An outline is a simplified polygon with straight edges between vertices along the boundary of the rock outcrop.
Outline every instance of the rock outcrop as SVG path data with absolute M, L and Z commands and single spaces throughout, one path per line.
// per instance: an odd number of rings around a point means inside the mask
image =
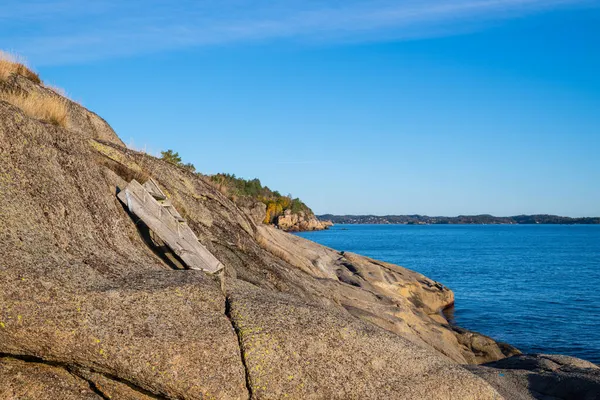
M 308 215 L 302 211 L 294 215 L 291 210 L 285 210 L 284 214 L 277 218 L 276 224 L 280 229 L 291 232 L 304 231 L 325 230 L 334 224 L 330 221 L 322 221 L 318 219 L 313 215 Z
M 126 149 L 107 125 L 99 130 L 83 123 L 65 129 L 30 118 L 15 107 L 0 101 L 0 356 L 0 398 L 71 398 L 168 399 L 309 398 L 499 399 L 502 388 L 479 369 L 467 370 L 462 365 L 500 360 L 519 351 L 484 336 L 450 326 L 439 311 L 455 302 L 451 290 L 417 273 L 398 266 L 330 249 L 261 223 L 258 208 L 239 207 L 197 174 L 150 156 Z M 203 244 L 226 267 L 223 277 L 190 270 L 173 270 L 161 247 L 148 238 L 147 232 L 116 198 L 116 192 L 134 178 L 142 182 L 152 176 Z M 71 120 L 86 121 L 89 111 L 73 106 Z
M 393 398 L 419 399 L 466 398 L 493 399 L 498 396 L 494 390 L 456 364 L 399 336 L 353 317 L 342 310 L 325 310 L 322 306 L 285 294 L 277 294 L 240 281 L 234 281 L 228 288 L 228 302 L 232 318 L 239 334 L 248 373 L 249 384 L 254 398 L 333 399 L 370 399 Z
M 486 364 L 479 366 L 469 366 L 468 369 L 487 381 L 499 391 L 506 399 L 523 400 L 543 400 L 566 399 L 600 400 L 600 368 L 596 365 L 580 359 L 561 355 L 531 354 L 533 355 L 519 355 Z
M 330 221 L 324 220 L 319 220 L 314 214 L 301 211 L 294 213 L 290 209 L 286 209 L 281 216 L 275 218 L 273 225 L 282 230 L 292 232 L 325 230 L 334 224 Z M 252 198 L 246 197 L 239 197 L 234 202 L 258 225 L 262 224 L 265 219 L 266 213 L 266 205 Z
M 13 75 L 8 81 L 0 81 L 0 91 L 7 91 L 20 93 L 37 94 L 44 96 L 57 97 L 61 98 L 66 105 L 67 111 L 67 125 L 70 131 L 76 132 L 85 137 L 107 141 L 124 146 L 124 144 L 107 122 L 96 114 L 90 111 L 78 103 L 60 95 L 53 90 L 33 82 L 25 77 L 18 75 Z

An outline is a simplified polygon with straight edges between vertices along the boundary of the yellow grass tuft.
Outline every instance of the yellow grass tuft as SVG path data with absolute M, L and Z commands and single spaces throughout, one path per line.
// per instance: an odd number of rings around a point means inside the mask
M 70 97 L 64 88 L 48 83 L 44 83 L 43 86 L 47 89 L 53 92 L 58 95 L 68 99 L 70 99 Z
M 13 75 L 21 75 L 35 83 L 40 84 L 41 82 L 39 75 L 32 71 L 27 65 L 26 61 L 21 57 L 4 52 L 0 50 L 0 80 L 6 80 Z
M 0 99 L 9 103 L 21 109 L 26 114 L 31 117 L 48 122 L 58 126 L 67 127 L 67 106 L 66 102 L 63 98 L 56 96 L 48 96 L 35 93 L 28 94 L 24 93 L 6 92 L 0 92 Z

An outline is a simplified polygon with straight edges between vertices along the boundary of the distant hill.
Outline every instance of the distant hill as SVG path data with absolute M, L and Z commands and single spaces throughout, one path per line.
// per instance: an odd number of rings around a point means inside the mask
M 522 215 L 506 217 L 496 217 L 489 214 L 468 216 L 462 215 L 455 217 L 416 215 L 388 215 L 384 216 L 368 215 L 338 215 L 327 214 L 316 216 L 322 220 L 329 220 L 336 224 L 600 224 L 600 217 L 595 217 L 575 218 L 544 214 L 536 215 Z

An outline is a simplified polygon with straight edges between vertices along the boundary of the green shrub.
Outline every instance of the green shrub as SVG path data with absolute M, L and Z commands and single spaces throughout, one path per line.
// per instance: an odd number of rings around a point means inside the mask
M 246 197 L 253 198 L 263 203 L 267 206 L 266 211 L 265 223 L 272 223 L 288 209 L 295 214 L 302 212 L 308 215 L 313 213 L 299 198 L 294 198 L 290 195 L 286 196 L 282 196 L 279 191 L 273 191 L 265 185 L 263 187 L 259 179 L 254 179 L 248 180 L 236 177 L 235 174 L 220 173 L 210 176 L 210 181 L 222 192 L 232 198 L 239 197 Z
M 183 168 L 191 172 L 196 172 L 195 166 L 191 163 L 183 163 L 181 158 L 178 152 L 174 152 L 174 151 L 170 149 L 165 151 L 161 151 L 161 159 L 165 161 Z
M 180 165 L 182 161 L 182 160 L 178 153 L 170 149 L 165 151 L 161 151 L 161 159 L 168 162 L 176 165 Z

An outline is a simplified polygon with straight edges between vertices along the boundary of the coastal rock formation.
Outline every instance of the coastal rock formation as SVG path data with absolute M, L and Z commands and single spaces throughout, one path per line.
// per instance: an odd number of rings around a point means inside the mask
M 355 318 L 341 310 L 327 311 L 318 304 L 312 304 L 295 296 L 274 293 L 244 282 L 237 281 L 228 286 L 228 301 L 231 316 L 238 331 L 248 373 L 249 384 L 253 398 L 334 399 L 379 399 L 383 398 L 434 399 L 448 398 L 465 399 L 493 399 L 498 397 L 497 393 L 482 381 L 475 378 L 461 367 L 405 339 Z
M 286 210 L 283 215 L 282 215 L 277 218 L 276 225 L 281 229 L 288 231 L 306 231 L 323 230 L 333 225 L 332 221 L 322 221 L 318 219 L 313 215 L 307 215 L 303 212 L 300 212 L 294 215 L 290 210 Z
M 461 365 L 496 361 L 519 351 L 484 336 L 450 326 L 439 311 L 455 302 L 452 292 L 442 285 L 406 268 L 327 248 L 261 223 L 258 208 L 238 206 L 198 174 L 156 158 L 125 148 L 107 126 L 99 130 L 76 122 L 68 130 L 30 117 L 10 104 L 0 101 L 0 328 L 0 398 L 44 397 L 50 399 L 91 398 L 148 399 L 326 398 L 499 399 L 503 387 L 482 373 L 489 366 L 468 370 Z M 144 227 L 118 200 L 115 193 L 133 179 L 143 182 L 152 176 L 208 251 L 226 267 L 221 277 L 190 270 L 174 270 L 163 247 L 154 242 Z M 89 111 L 72 106 L 72 121 L 86 120 Z
M 448 288 L 420 274 L 395 265 L 370 259 L 353 253 L 336 251 L 299 237 L 265 226 L 258 226 L 258 240 L 262 247 L 310 275 L 319 279 L 318 283 L 303 284 L 320 297 L 328 298 L 356 317 L 372 323 L 406 338 L 422 346 L 432 348 L 458 363 L 475 363 L 496 360 L 519 352 L 511 346 L 496 342 L 478 333 L 456 329 L 450 326 L 439 311 L 454 304 L 454 295 Z M 470 347 L 464 337 L 469 332 L 471 339 L 486 345 Z
M 576 399 L 595 400 L 600 399 L 600 368 L 596 365 L 583 360 L 567 356 L 557 355 L 532 354 L 530 355 L 519 355 L 479 366 L 469 366 L 468 369 L 487 381 L 493 386 L 507 399 L 523 400 Z
M 235 176 L 235 174 L 220 173 L 208 176 L 204 179 L 246 212 L 250 214 L 256 223 L 262 223 L 275 226 L 286 231 L 324 230 L 333 224 L 329 221 L 320 222 L 315 216 L 312 210 L 298 198 L 293 198 L 291 194 L 283 196 L 277 191 L 263 185 L 259 179 L 255 178 L 250 180 Z

